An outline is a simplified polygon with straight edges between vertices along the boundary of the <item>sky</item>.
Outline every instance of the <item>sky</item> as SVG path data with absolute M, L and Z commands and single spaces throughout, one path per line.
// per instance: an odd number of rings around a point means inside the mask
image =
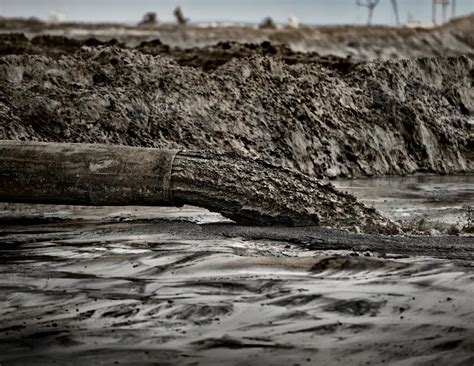
M 160 21 L 167 22 L 175 21 L 171 11 L 178 5 L 182 7 L 184 14 L 194 22 L 223 21 L 257 23 L 269 15 L 278 22 L 285 23 L 289 15 L 296 16 L 302 23 L 323 25 L 330 24 L 364 24 L 367 20 L 367 9 L 355 6 L 356 0 L 0 0 L 0 16 L 9 17 L 27 17 L 34 16 L 46 20 L 51 11 L 63 13 L 67 21 L 104 22 L 122 22 L 130 24 L 137 23 L 147 11 L 153 11 L 157 13 Z M 398 0 L 401 21 L 405 22 L 410 19 L 425 23 L 431 22 L 431 0 Z M 374 23 L 385 24 L 391 24 L 395 23 L 390 0 L 381 0 L 380 4 L 376 9 L 374 15 Z M 457 0 L 458 15 L 474 13 L 474 0 Z

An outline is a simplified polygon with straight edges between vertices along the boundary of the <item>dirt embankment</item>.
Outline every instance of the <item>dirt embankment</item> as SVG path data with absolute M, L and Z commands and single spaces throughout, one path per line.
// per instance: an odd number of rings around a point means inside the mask
M 359 62 L 350 58 L 345 58 L 334 56 L 322 56 L 316 53 L 305 53 L 293 51 L 289 46 L 281 44 L 273 44 L 267 41 L 258 44 L 233 42 L 227 41 L 204 47 L 196 47 L 185 49 L 164 44 L 160 39 L 141 42 L 137 47 L 130 47 L 114 39 L 106 41 L 102 41 L 96 38 L 80 39 L 59 36 L 41 35 L 28 39 L 23 33 L 0 34 L 0 56 L 9 55 L 42 55 L 54 58 L 59 58 L 64 55 L 69 55 L 78 51 L 83 47 L 113 46 L 126 49 L 136 49 L 145 54 L 171 58 L 180 65 L 199 68 L 205 71 L 210 71 L 234 59 L 244 59 L 254 56 L 263 56 L 277 58 L 290 65 L 302 63 L 307 64 L 316 63 L 343 72 L 347 72 L 356 66 Z
M 138 146 L 173 147 L 233 152 L 261 158 L 277 165 L 296 169 L 313 176 L 355 176 L 425 172 L 449 173 L 472 171 L 474 96 L 473 56 L 360 63 L 349 68 L 327 67 L 318 62 L 296 62 L 293 66 L 282 57 L 254 52 L 253 56 L 238 60 L 232 60 L 208 72 L 196 68 L 184 67 L 165 57 L 154 57 L 140 51 L 92 44 L 74 53 L 65 54 L 64 47 L 55 55 L 5 55 L 0 58 L 0 138 L 51 141 L 115 143 Z M 40 38 L 34 47 L 41 48 Z

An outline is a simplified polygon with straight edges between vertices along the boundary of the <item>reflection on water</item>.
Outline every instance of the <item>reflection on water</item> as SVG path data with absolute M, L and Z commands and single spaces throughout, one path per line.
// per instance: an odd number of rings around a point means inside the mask
M 468 207 L 474 207 L 474 175 L 451 176 L 421 175 L 420 176 L 398 177 L 383 177 L 348 180 L 342 179 L 333 182 L 336 187 L 354 195 L 366 204 L 375 207 L 395 219 L 413 219 L 424 218 L 430 221 L 435 221 L 449 224 L 453 224 L 465 221 Z

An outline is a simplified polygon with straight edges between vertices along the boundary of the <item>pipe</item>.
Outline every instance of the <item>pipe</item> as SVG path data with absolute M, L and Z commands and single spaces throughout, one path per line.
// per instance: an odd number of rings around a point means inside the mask
M 217 212 L 241 224 L 273 225 L 278 224 L 301 226 L 318 225 L 337 227 L 352 227 L 356 225 L 364 230 L 393 227 L 392 223 L 374 210 L 369 209 L 356 201 L 354 197 L 338 192 L 331 184 L 326 184 L 296 171 L 275 166 L 263 161 L 232 154 L 221 154 L 208 151 L 186 151 L 89 144 L 22 142 L 0 140 L 0 201 L 30 203 L 111 206 L 121 205 L 172 206 L 193 205 Z
M 51 204 L 106 205 L 174 205 L 170 189 L 172 164 L 178 150 L 171 150 L 136 148 L 121 146 L 93 145 L 87 144 L 65 144 L 9 141 L 0 141 L 0 200 L 10 202 L 25 202 Z

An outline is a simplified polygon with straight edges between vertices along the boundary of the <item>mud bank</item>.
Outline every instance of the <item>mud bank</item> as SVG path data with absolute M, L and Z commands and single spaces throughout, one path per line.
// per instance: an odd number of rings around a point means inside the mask
M 473 148 L 474 78 L 472 57 L 436 58 L 361 63 L 346 71 L 336 70 L 317 63 L 289 65 L 278 57 L 254 56 L 240 60 L 232 60 L 210 72 L 179 65 L 168 58 L 148 55 L 136 50 L 99 46 L 81 48 L 78 52 L 59 57 L 32 55 L 3 55 L 0 60 L 0 139 L 109 143 L 129 145 L 235 152 L 242 155 L 260 158 L 273 164 L 298 170 L 311 176 L 354 176 L 400 174 L 419 172 L 453 173 L 473 171 Z
M 142 53 L 170 58 L 182 66 L 189 66 L 208 71 L 212 70 L 234 59 L 244 59 L 255 56 L 275 57 L 290 65 L 302 63 L 307 64 L 316 63 L 332 69 L 348 72 L 358 63 L 355 59 L 331 55 L 325 56 L 315 53 L 293 51 L 287 44 L 277 44 L 266 41 L 259 43 L 242 43 L 231 41 L 224 41 L 210 46 L 186 48 L 174 47 L 164 43 L 159 39 L 141 42 L 135 47 L 131 47 L 126 44 L 115 39 L 104 41 L 94 38 L 82 39 L 48 35 L 39 35 L 29 39 L 22 33 L 0 34 L 0 55 L 42 55 L 56 58 L 76 52 L 83 47 L 113 46 L 126 49 L 136 49 Z
M 357 365 L 390 363 L 417 365 L 441 364 L 468 365 L 473 362 L 474 332 L 472 305 L 473 248 L 467 238 L 437 238 L 439 242 L 421 238 L 398 238 L 390 245 L 375 237 L 312 229 L 273 228 L 269 229 L 218 224 L 202 225 L 177 221 L 179 210 L 167 220 L 135 221 L 129 216 L 104 218 L 115 211 L 74 208 L 75 214 L 66 213 L 72 208 L 57 208 L 65 221 L 5 222 L 16 210 L 11 207 L 1 212 L 0 229 L 0 362 L 10 365 L 154 364 L 207 365 L 234 364 L 238 360 L 244 364 L 282 365 L 307 364 L 330 365 Z M 402 258 L 414 253 L 460 259 L 455 262 L 424 257 Z M 30 214 L 45 214 L 46 210 L 30 207 Z M 93 220 L 76 220 L 80 217 L 95 216 Z M 194 218 L 204 214 L 198 211 L 193 214 Z

